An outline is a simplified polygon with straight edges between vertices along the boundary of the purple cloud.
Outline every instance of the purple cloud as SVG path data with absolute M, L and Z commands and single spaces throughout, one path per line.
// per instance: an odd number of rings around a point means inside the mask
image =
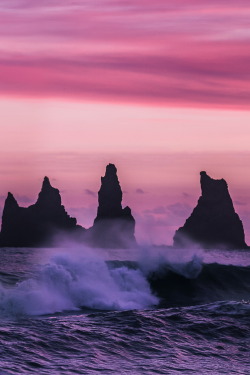
M 237 200 L 235 200 L 232 202 L 236 205 L 241 206 L 246 206 L 246 202 L 241 201 Z
M 135 194 L 145 194 L 145 191 L 143 189 L 139 188 L 137 188 L 135 192 L 137 193 Z
M 92 197 L 96 197 L 97 195 L 97 193 L 89 189 L 86 189 L 84 190 L 86 194 Z
M 34 203 L 32 199 L 29 197 L 25 195 L 15 195 L 15 199 L 16 198 L 18 202 L 25 203 L 25 204 Z
M 62 1 L 54 0 L 49 1 L 3 0 L 0 7 L 1 22 L 0 27 L 1 39 L 0 56 L 0 94 L 11 95 L 49 97 L 54 96 L 84 98 L 96 100 L 141 102 L 162 105 L 170 104 L 204 106 L 239 107 L 249 108 L 249 89 L 248 85 L 250 60 L 249 45 L 249 21 L 246 15 L 250 9 L 249 1 L 199 0 L 153 1 L 122 1 L 105 0 L 101 2 L 75 0 L 62 5 Z M 15 53 L 20 49 L 23 53 Z
M 14 195 L 15 198 L 18 202 L 27 204 L 34 203 L 34 201 L 29 197 L 25 195 L 21 195 L 15 194 Z M 0 195 L 0 201 L 5 201 L 7 197 L 7 193 L 6 195 Z
M 146 214 L 150 214 L 163 215 L 167 213 L 166 207 L 162 206 L 157 206 L 159 207 L 156 207 L 152 209 L 148 209 L 143 212 Z
M 172 204 L 167 206 L 167 209 L 173 214 L 180 217 L 186 217 L 186 218 L 190 215 L 192 211 L 192 207 L 190 205 L 183 203 L 177 202 L 179 203 Z

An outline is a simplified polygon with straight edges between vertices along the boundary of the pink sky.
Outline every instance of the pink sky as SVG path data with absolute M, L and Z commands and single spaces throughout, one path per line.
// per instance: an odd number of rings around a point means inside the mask
M 213 177 L 227 179 L 237 212 L 243 219 L 248 241 L 250 242 L 250 175 L 248 171 L 250 164 L 250 86 L 250 30 L 249 26 L 250 8 L 249 1 L 195 0 L 115 1 L 109 0 L 73 1 L 51 1 L 5 0 L 0 4 L 0 111 L 1 117 L 0 208 L 8 191 L 15 193 L 21 205 L 32 204 L 36 198 L 44 175 L 49 175 L 54 186 L 60 188 L 66 209 L 86 226 L 91 225 L 96 211 L 97 201 L 96 194 L 107 162 L 116 163 L 124 195 L 124 202 L 130 205 L 138 221 L 137 236 L 159 243 L 170 243 L 175 229 L 183 224 L 199 197 L 199 170 L 206 170 Z

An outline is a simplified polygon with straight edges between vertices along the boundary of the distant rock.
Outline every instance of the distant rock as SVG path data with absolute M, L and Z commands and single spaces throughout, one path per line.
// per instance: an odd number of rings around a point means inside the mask
M 202 194 L 198 201 L 197 205 L 190 216 L 186 221 L 183 227 L 179 228 L 176 232 L 174 238 L 174 247 L 188 247 L 196 244 L 203 248 L 214 248 L 237 249 L 242 249 L 247 248 L 242 221 L 240 219 L 234 208 L 228 189 L 227 183 L 224 179 L 216 180 L 209 177 L 203 170 L 200 174 L 200 181 Z
M 2 226 L 0 238 L 0 246 L 24 247 L 53 245 L 53 239 L 56 234 L 66 234 L 77 238 L 82 236 L 85 231 L 85 229 L 77 225 L 76 219 L 69 216 L 61 202 L 61 197 L 58 189 L 51 186 L 49 179 L 45 176 L 41 191 L 35 204 L 28 207 L 20 207 L 12 194 L 8 193 L 3 212 L 2 221 Z
M 89 241 L 94 247 L 119 248 L 128 248 L 136 245 L 136 242 L 134 234 L 135 230 L 135 221 L 132 215 L 129 207 L 122 208 L 122 192 L 117 175 L 117 170 L 114 164 L 108 164 L 106 168 L 106 172 L 104 177 L 101 177 L 101 187 L 98 193 L 98 198 L 99 204 L 96 218 L 95 218 L 93 227 L 88 230 Z

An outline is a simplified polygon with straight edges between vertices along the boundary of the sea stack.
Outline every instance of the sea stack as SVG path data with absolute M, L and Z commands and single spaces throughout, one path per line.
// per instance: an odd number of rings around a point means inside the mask
M 71 218 L 66 212 L 64 207 L 61 203 L 61 197 L 58 189 L 51 186 L 49 179 L 45 177 L 43 182 L 41 191 L 35 204 L 28 207 L 20 207 L 12 194 L 8 193 L 3 212 L 2 221 L 2 226 L 0 240 L 1 246 L 22 247 L 34 247 L 46 245 L 50 246 L 53 245 L 53 239 L 56 234 L 61 233 L 67 233 L 67 235 L 75 235 L 79 236 L 79 232 L 83 233 L 85 229 L 77 225 L 75 218 Z
M 106 172 L 104 177 L 101 177 L 101 187 L 98 193 L 98 200 L 99 204 L 96 218 L 95 218 L 93 227 L 88 230 L 91 245 L 96 247 L 113 248 L 128 248 L 136 245 L 135 234 L 134 236 L 135 228 L 135 221 L 131 213 L 131 209 L 128 207 L 122 208 L 122 192 L 117 175 L 117 170 L 114 164 L 108 164 L 106 168 Z
M 23 230 L 24 222 L 23 218 L 24 214 L 24 209 L 19 206 L 17 202 L 12 193 L 9 192 L 5 201 L 2 218 L 2 224 L 0 238 L 0 246 L 11 246 L 15 247 L 19 246 L 19 242 L 23 243 Z
M 246 244 L 243 226 L 242 222 L 234 209 L 233 203 L 228 190 L 228 185 L 224 179 L 217 180 L 210 178 L 204 170 L 200 174 L 201 190 L 202 194 L 198 201 L 197 205 L 190 216 L 186 221 L 183 227 L 179 228 L 176 232 L 174 238 L 174 247 L 189 247 L 195 244 L 203 248 L 243 249 L 248 247 Z

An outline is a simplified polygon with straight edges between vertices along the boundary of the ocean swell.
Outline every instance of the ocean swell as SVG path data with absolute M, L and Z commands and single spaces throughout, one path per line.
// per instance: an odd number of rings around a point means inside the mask
M 249 301 L 250 297 L 250 267 L 218 264 L 217 263 L 209 264 L 203 264 L 199 272 L 195 273 L 198 270 L 197 259 L 194 263 L 190 262 L 181 268 L 175 269 L 167 264 L 163 265 L 157 270 L 151 272 L 148 276 L 152 290 L 161 298 L 160 306 L 191 306 L 197 304 L 210 303 L 216 301 Z
M 167 252 L 158 254 L 154 251 L 148 252 L 143 251 L 144 256 L 132 261 L 118 260 L 105 260 L 103 255 L 86 248 L 72 249 L 58 249 L 54 256 L 49 255 L 44 264 L 27 271 L 26 279 L 24 279 L 24 271 L 20 272 L 19 268 L 0 273 L 0 314 L 5 316 L 36 315 L 51 314 L 68 311 L 78 311 L 83 309 L 110 310 L 140 310 L 154 307 L 172 307 L 202 305 L 220 301 L 234 301 L 238 302 L 249 301 L 250 279 L 250 266 L 224 264 L 216 263 L 204 263 L 201 253 L 197 253 Z

